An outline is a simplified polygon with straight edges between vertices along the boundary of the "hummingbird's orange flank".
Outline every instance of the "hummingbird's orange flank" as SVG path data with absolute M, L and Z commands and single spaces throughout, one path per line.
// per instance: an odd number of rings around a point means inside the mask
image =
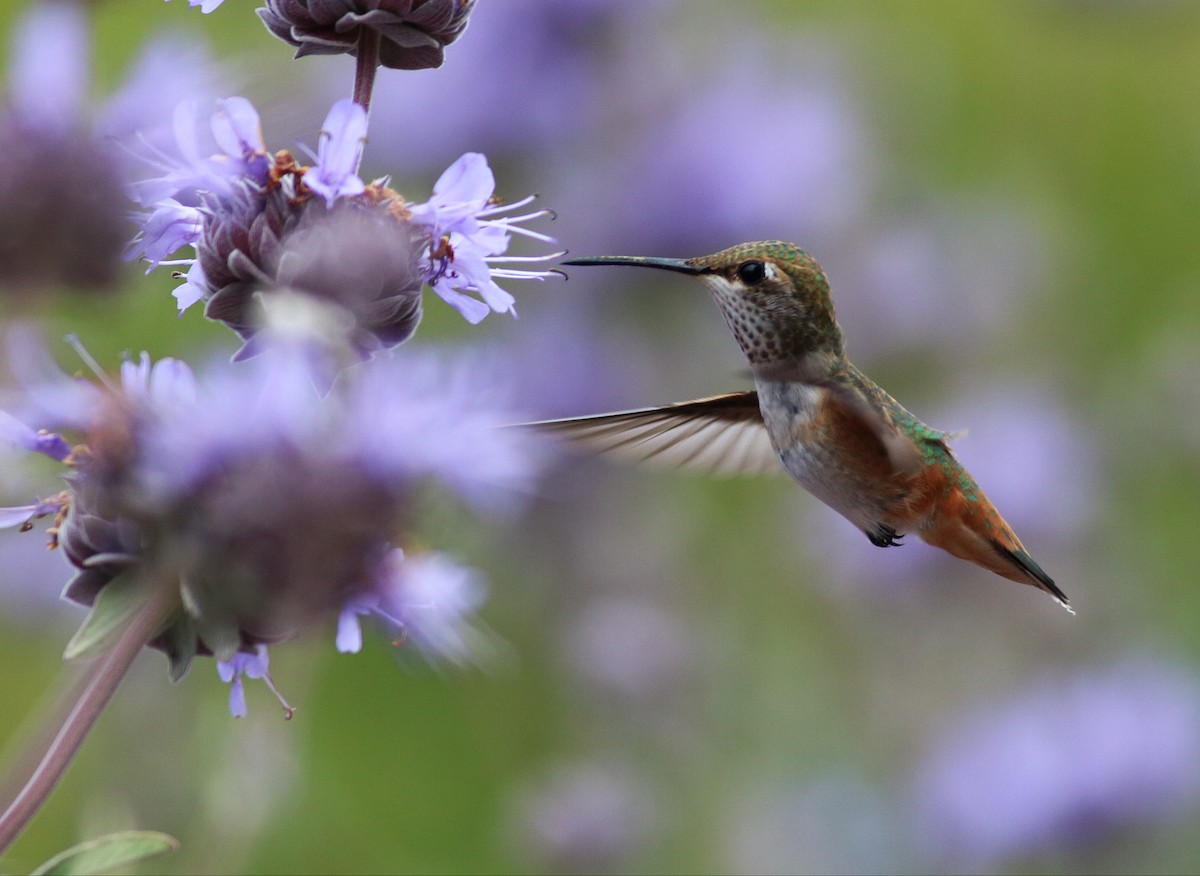
M 948 447 L 948 435 L 921 422 L 846 358 L 842 330 L 836 319 L 827 279 L 815 260 L 801 248 L 778 240 L 741 244 L 707 256 L 685 259 L 608 256 L 570 260 L 565 265 L 631 265 L 685 273 L 703 281 L 749 362 L 756 389 L 658 407 L 545 422 L 538 425 L 580 440 L 597 451 L 711 473 L 748 474 L 785 469 L 799 484 L 861 529 L 876 547 L 896 546 L 906 533 L 1004 577 L 1045 591 L 1069 608 L 1067 597 L 1026 551 L 1018 537 Z

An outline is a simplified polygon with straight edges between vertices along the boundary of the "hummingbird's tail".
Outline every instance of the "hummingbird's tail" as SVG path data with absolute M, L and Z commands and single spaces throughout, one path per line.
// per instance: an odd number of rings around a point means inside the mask
M 917 534 L 926 542 L 1011 580 L 1036 587 L 1048 593 L 1070 610 L 1069 599 L 1043 569 L 1033 560 L 1011 528 L 980 489 L 972 484 L 974 489 L 969 497 L 956 487 L 941 505 L 932 523 Z

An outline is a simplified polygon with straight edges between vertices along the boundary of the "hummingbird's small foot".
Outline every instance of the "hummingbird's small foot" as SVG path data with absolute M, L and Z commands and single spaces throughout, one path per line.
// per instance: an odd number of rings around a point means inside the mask
M 895 529 L 885 524 L 880 523 L 875 525 L 874 530 L 863 530 L 868 538 L 875 546 L 879 547 L 902 546 L 902 542 L 903 534 L 898 534 Z

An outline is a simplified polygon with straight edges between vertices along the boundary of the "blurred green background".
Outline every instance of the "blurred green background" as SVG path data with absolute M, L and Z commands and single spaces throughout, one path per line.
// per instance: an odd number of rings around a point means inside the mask
M 482 616 L 495 645 L 476 667 L 430 669 L 377 636 L 355 657 L 334 654 L 331 631 L 272 649 L 273 678 L 300 712 L 286 723 L 262 687 L 251 685 L 249 717 L 229 719 L 224 688 L 207 662 L 171 686 L 160 654 L 144 654 L 51 801 L 3 862 L 17 873 L 81 838 L 130 827 L 169 831 L 184 847 L 145 872 L 941 872 L 1197 872 L 1200 854 L 1200 212 L 1200 6 L 1186 2 L 754 3 L 485 0 L 441 71 L 380 75 L 365 166 L 417 201 L 462 151 L 487 152 L 507 198 L 535 191 L 559 216 L 551 231 L 572 254 L 696 255 L 764 236 L 799 241 L 826 267 L 854 361 L 934 427 L 968 430 L 954 447 L 1079 612 L 915 543 L 883 552 L 785 478 L 719 482 L 566 456 L 520 518 L 474 521 L 449 507 L 429 514 L 421 535 L 488 573 L 491 594 Z M 713 304 L 685 279 L 574 268 L 567 283 L 512 285 L 520 320 L 495 315 L 473 328 L 431 296 L 415 345 L 488 350 L 509 362 L 513 402 L 531 418 L 670 402 L 745 387 L 744 365 Z M 116 91 L 147 41 L 168 35 L 208 49 L 230 93 L 256 101 L 272 149 L 313 143 L 328 105 L 351 89 L 352 59 L 292 59 L 239 0 L 206 17 L 178 2 L 108 0 L 95 6 L 96 99 Z M 12 739 L 62 676 L 61 650 L 80 611 L 54 600 L 66 573 L 6 539 L 0 619 L 0 739 Z M 108 368 L 128 349 L 201 361 L 237 347 L 228 332 L 191 311 L 176 320 L 169 276 L 131 268 L 117 298 L 54 298 L 35 312 L 51 339 L 73 330 Z M 0 12 L 5 35 L 25 10 L 9 3 Z M 6 474 L 4 503 L 27 501 Z

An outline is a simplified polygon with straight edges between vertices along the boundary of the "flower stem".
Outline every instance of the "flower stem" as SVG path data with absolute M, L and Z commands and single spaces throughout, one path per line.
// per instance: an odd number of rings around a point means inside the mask
M 90 667 L 77 700 L 57 729 L 47 728 L 47 733 L 53 733 L 53 740 L 40 754 L 37 765 L 24 785 L 0 815 L 0 854 L 4 853 L 48 798 L 82 744 L 85 737 L 114 693 L 141 649 L 157 632 L 175 603 L 176 596 L 170 588 L 159 587 L 134 617 L 114 646 Z
M 360 27 L 356 53 L 356 62 L 355 81 L 352 100 L 369 113 L 372 93 L 379 60 L 381 37 L 379 31 L 366 26 Z

